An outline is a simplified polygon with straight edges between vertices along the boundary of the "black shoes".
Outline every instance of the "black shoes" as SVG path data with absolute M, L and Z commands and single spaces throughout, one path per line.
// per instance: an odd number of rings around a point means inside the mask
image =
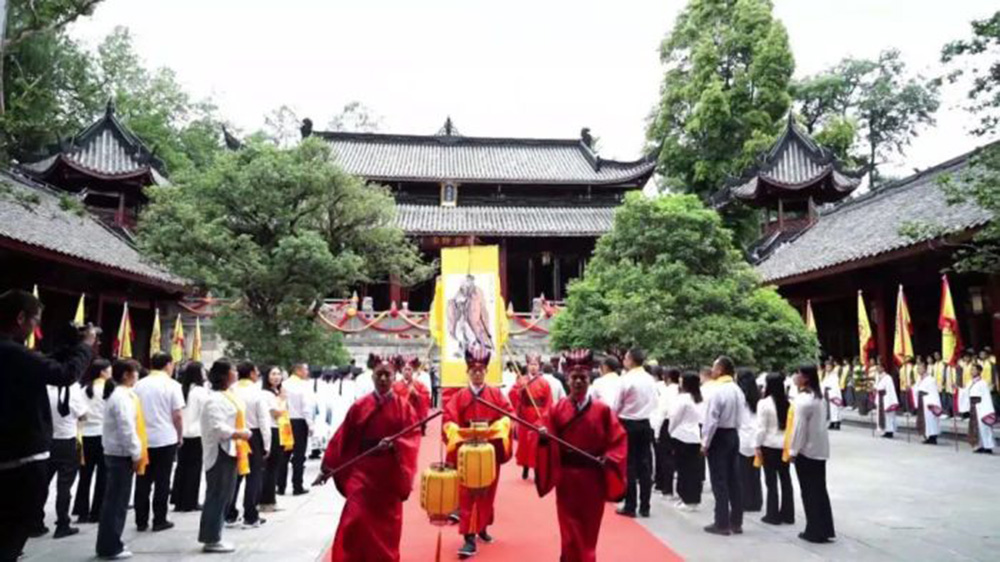
M 529 467 L 525 466 L 522 470 L 522 477 L 521 475 L 522 480 L 527 480 L 529 477 Z
M 979 448 L 974 451 L 974 453 L 981 454 L 985 454 L 992 455 L 993 453 L 992 449 L 980 448 Z
M 933 436 L 926 438 L 923 442 L 923 444 L 930 445 L 937 445 L 937 436 Z
M 158 532 L 168 530 L 174 527 L 174 523 L 167 521 L 157 522 L 152 525 L 152 532 Z
M 893 439 L 894 437 L 894 433 L 892 432 L 887 432 L 883 434 L 882 437 L 888 439 Z
M 710 534 L 718 535 L 723 536 L 729 536 L 733 533 L 728 529 L 717 527 L 714 523 L 705 527 L 704 531 Z
M 145 532 L 149 529 L 148 524 L 137 524 L 137 528 L 136 526 L 138 532 Z
M 781 520 L 770 518 L 766 516 L 761 519 L 761 522 L 770 525 L 780 525 L 782 524 Z
M 623 516 L 632 518 L 636 517 L 636 513 L 634 510 L 630 510 L 623 507 L 616 509 L 616 514 Z
M 293 496 L 297 496 L 304 495 L 309 493 L 309 490 L 305 489 L 299 489 L 301 490 L 297 490 L 293 491 Z
M 645 518 L 649 518 L 650 516 L 650 510 L 651 509 L 648 508 L 644 509 L 640 509 L 639 512 L 639 516 Z
M 489 535 L 485 528 L 478 535 L 479 540 L 487 544 L 494 543 L 494 538 L 490 535 Z
M 49 533 L 50 529 L 43 525 L 33 530 L 28 534 L 29 538 L 38 538 L 43 536 Z
M 459 559 L 466 559 L 475 555 L 477 551 L 475 540 L 475 535 L 468 534 L 470 535 L 465 535 L 465 542 L 458 552 Z
M 808 535 L 804 532 L 800 532 L 797 537 L 809 543 L 819 544 L 823 544 L 832 542 L 832 538 L 824 538 L 812 537 Z
M 58 526 L 53 534 L 53 538 L 56 539 L 62 538 L 74 535 L 79 533 L 79 528 L 74 527 L 68 526 Z

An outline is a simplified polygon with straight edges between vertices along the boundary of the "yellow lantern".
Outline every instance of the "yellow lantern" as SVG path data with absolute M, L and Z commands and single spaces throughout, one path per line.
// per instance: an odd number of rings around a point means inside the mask
M 472 490 L 488 488 L 494 481 L 496 469 L 496 455 L 494 447 L 490 443 L 481 441 L 473 441 L 462 444 L 458 452 L 458 475 L 462 486 Z
M 450 515 L 457 510 L 459 505 L 458 492 L 459 479 L 457 471 L 449 465 L 444 463 L 434 463 L 421 474 L 421 488 L 420 505 L 427 513 L 432 523 L 439 524 L 447 524 Z

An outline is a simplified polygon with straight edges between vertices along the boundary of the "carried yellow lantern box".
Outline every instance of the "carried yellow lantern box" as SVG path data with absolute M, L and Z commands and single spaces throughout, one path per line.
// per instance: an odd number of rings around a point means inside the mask
M 487 488 L 491 486 L 494 480 L 496 472 L 496 455 L 494 446 L 487 442 L 470 442 L 462 445 L 458 452 L 458 475 L 462 486 L 473 490 Z
M 442 463 L 435 463 L 421 473 L 421 488 L 420 505 L 428 515 L 432 523 L 447 523 L 450 515 L 459 508 L 459 479 L 458 472 L 448 464 Z

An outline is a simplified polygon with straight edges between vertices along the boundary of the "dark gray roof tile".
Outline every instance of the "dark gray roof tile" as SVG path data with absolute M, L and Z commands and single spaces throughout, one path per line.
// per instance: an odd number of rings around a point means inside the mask
M 403 204 L 396 207 L 396 225 L 410 235 L 468 235 L 545 237 L 596 237 L 610 230 L 613 222 L 615 208 L 509 207 L 449 207 Z

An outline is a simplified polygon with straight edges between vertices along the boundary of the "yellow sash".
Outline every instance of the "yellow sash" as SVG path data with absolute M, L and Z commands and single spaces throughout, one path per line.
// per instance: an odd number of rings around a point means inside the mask
M 133 391 L 128 390 L 133 400 L 136 410 L 136 426 L 138 435 L 141 445 L 141 457 L 136 472 L 139 475 L 144 475 L 149 462 L 148 439 L 145 421 L 142 406 L 138 397 Z
M 788 463 L 791 457 L 790 450 L 794 429 L 794 404 L 790 403 L 786 419 L 786 426 L 784 434 L 784 438 L 782 456 L 782 460 L 787 463 Z
M 249 443 L 244 440 L 235 440 L 237 455 L 237 475 L 244 476 L 250 473 L 249 457 L 251 450 Z M 224 395 L 237 410 L 235 429 L 239 431 L 247 429 L 245 414 L 245 406 L 231 391 L 227 390 Z
M 289 413 L 286 407 L 282 412 L 277 420 L 279 433 L 279 445 L 286 451 L 293 451 L 295 440 L 290 421 Z

